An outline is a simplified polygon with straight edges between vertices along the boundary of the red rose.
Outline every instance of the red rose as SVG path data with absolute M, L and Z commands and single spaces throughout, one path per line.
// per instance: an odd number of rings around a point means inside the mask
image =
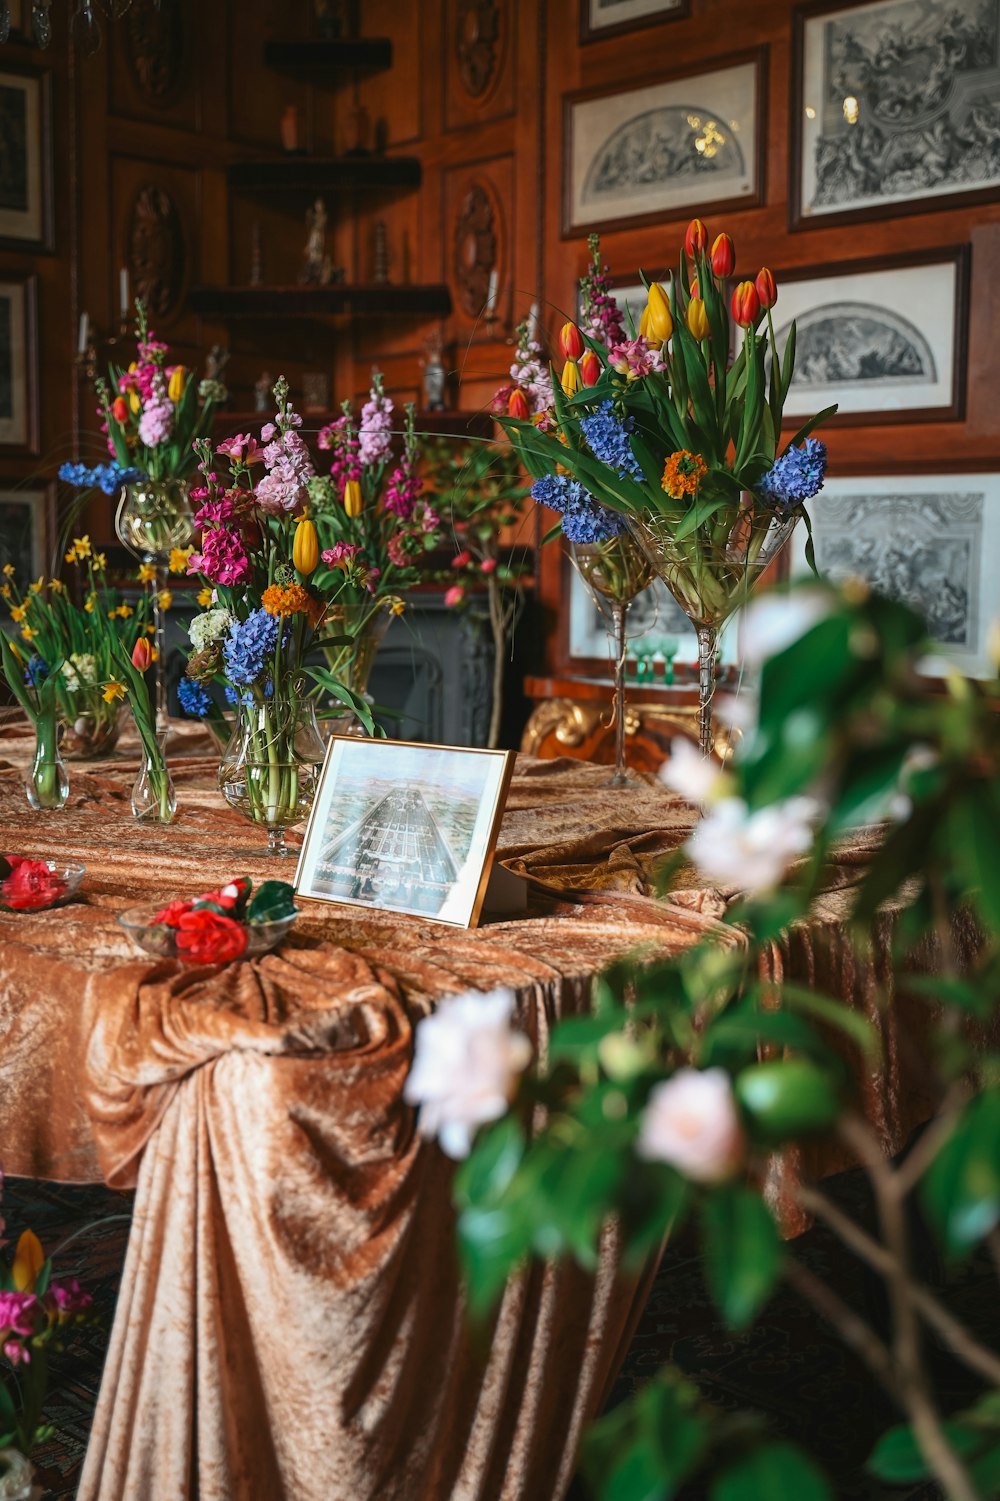
M 245 878 L 239 878 L 227 883 L 222 887 L 200 896 L 196 900 L 200 903 L 212 903 L 223 908 L 227 912 L 234 909 L 249 889 L 251 883 Z
M 63 895 L 66 889 L 66 883 L 59 875 L 50 870 L 46 862 L 14 856 L 6 858 L 11 872 L 0 884 L 0 899 L 8 907 L 17 910 L 28 910 L 47 906 Z
M 153 917 L 153 924 L 164 924 L 172 928 L 178 929 L 182 915 L 190 910 L 195 899 L 190 898 L 186 899 L 175 899 Z
M 193 962 L 212 963 L 227 962 L 240 956 L 247 948 L 247 933 L 243 926 L 231 918 L 206 909 L 186 912 L 180 919 L 176 937 L 178 955 Z

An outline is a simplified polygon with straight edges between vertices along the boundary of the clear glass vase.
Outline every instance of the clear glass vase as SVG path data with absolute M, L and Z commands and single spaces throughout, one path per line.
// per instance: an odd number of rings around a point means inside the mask
M 570 553 L 573 564 L 604 615 L 610 617 L 610 634 L 614 656 L 614 683 L 615 769 L 608 785 L 619 787 L 634 785 L 628 774 L 625 745 L 626 705 L 625 672 L 627 649 L 627 615 L 630 604 L 653 581 L 654 568 L 629 535 L 622 535 L 594 544 L 570 543 Z
M 786 546 L 800 515 L 778 516 L 773 510 L 761 511 L 751 495 L 743 498 L 734 516 L 732 505 L 720 512 L 727 519 L 707 522 L 679 541 L 676 536 L 677 521 L 652 512 L 625 517 L 630 530 L 652 567 L 696 628 L 699 650 L 699 743 L 704 756 L 713 753 L 712 709 L 720 628 L 738 608 L 745 604 L 767 570 Z
M 29 804 L 35 811 L 56 811 L 65 807 L 69 794 L 69 779 L 60 750 L 60 729 L 54 709 L 40 712 L 35 724 L 36 742 L 31 771 L 25 782 L 25 790 Z
M 358 696 L 372 702 L 366 691 L 376 656 L 391 623 L 390 599 L 365 603 L 334 605 L 327 610 L 323 625 L 323 634 L 351 636 L 350 645 L 323 647 L 324 665 L 333 677 Z M 367 733 L 352 711 L 340 705 L 328 694 L 322 713 L 322 728 L 324 736 L 339 735 L 363 736 Z
M 176 793 L 165 755 L 166 734 L 157 735 L 155 745 L 143 745 L 141 764 L 132 789 L 131 804 L 133 814 L 136 820 L 169 824 L 175 818 L 177 805 Z
M 123 705 L 116 702 L 107 705 L 98 689 L 92 693 L 73 695 L 59 706 L 58 716 L 62 729 L 60 752 L 66 760 L 88 760 L 110 755 L 118 742 L 125 712 Z
M 119 540 L 136 558 L 152 566 L 155 571 L 153 586 L 154 642 L 157 653 L 156 688 L 156 723 L 159 734 L 167 730 L 167 665 L 165 615 L 159 600 L 167 587 L 167 563 L 172 549 L 190 546 L 194 537 L 194 523 L 190 504 L 188 482 L 182 479 L 147 479 L 123 487 L 115 518 L 115 528 Z
M 268 854 L 282 856 L 288 853 L 285 838 L 286 830 L 306 820 L 311 809 L 326 749 L 318 730 L 313 700 L 301 697 L 297 691 L 287 697 L 278 691 L 273 697 L 239 705 L 234 729 L 218 773 L 220 790 L 229 804 L 268 832 Z

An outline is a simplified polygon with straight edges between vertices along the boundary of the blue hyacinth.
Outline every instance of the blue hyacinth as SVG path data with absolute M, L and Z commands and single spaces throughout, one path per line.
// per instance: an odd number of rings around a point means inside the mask
M 616 471 L 621 478 L 631 478 L 641 481 L 645 478 L 642 469 L 632 452 L 628 436 L 634 429 L 634 419 L 630 416 L 622 420 L 615 417 L 611 399 L 601 402 L 596 412 L 581 419 L 581 428 L 593 453 L 600 461 Z
M 531 495 L 536 501 L 562 513 L 563 535 L 572 543 L 591 544 L 609 540 L 624 533 L 624 524 L 617 512 L 597 501 L 579 482 L 565 475 L 548 475 L 535 480 L 531 488 Z
M 24 675 L 26 683 L 32 686 L 37 686 L 49 676 L 49 668 L 45 661 L 39 656 L 35 655 L 26 663 Z
M 261 607 L 253 611 L 245 620 L 233 622 L 223 646 L 226 675 L 234 685 L 250 687 L 263 678 L 272 664 L 281 628 L 279 619 Z
M 210 712 L 212 705 L 211 697 L 202 685 L 190 677 L 182 676 L 179 681 L 177 691 L 179 703 L 183 713 L 189 716 L 201 718 Z
M 115 494 L 123 485 L 133 483 L 144 478 L 143 472 L 135 468 L 122 468 L 112 462 L 105 464 L 89 467 L 82 463 L 73 463 L 67 462 L 60 466 L 58 473 L 60 479 L 76 488 L 99 489 L 109 495 Z
M 827 460 L 826 445 L 819 440 L 811 437 L 800 447 L 791 448 L 775 462 L 759 483 L 757 493 L 761 499 L 782 509 L 790 510 L 816 495 L 822 489 Z

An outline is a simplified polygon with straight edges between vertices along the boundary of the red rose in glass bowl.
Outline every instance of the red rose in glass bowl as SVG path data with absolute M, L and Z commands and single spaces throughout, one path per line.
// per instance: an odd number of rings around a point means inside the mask
M 265 881 L 253 895 L 251 880 L 241 877 L 200 896 L 177 898 L 164 905 L 131 908 L 119 914 L 118 920 L 138 946 L 147 954 L 188 963 L 225 963 L 242 958 L 251 959 L 269 951 L 284 939 L 297 916 L 293 888 L 286 882 Z
M 188 911 L 181 915 L 176 932 L 176 944 L 178 957 L 194 963 L 223 963 L 239 957 L 246 950 L 248 941 L 246 928 L 238 921 L 207 908 Z
M 13 911 L 40 911 L 54 906 L 70 898 L 78 889 L 84 873 L 82 865 L 64 864 L 49 860 L 38 860 L 12 855 L 0 858 L 0 907 Z

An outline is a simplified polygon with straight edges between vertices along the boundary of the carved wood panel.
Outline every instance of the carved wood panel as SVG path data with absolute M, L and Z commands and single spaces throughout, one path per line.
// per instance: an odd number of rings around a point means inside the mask
M 502 334 L 508 327 L 511 315 L 511 248 L 515 227 L 512 221 L 514 159 L 506 157 L 455 169 L 447 174 L 445 197 L 446 211 L 445 243 L 448 255 L 447 273 L 455 307 L 455 321 L 476 338 Z M 495 273 L 496 302 L 487 310 L 487 300 Z
M 447 83 L 446 102 L 446 125 L 450 129 L 505 116 L 514 109 L 514 58 L 517 28 L 513 0 L 446 0 L 443 42 Z

